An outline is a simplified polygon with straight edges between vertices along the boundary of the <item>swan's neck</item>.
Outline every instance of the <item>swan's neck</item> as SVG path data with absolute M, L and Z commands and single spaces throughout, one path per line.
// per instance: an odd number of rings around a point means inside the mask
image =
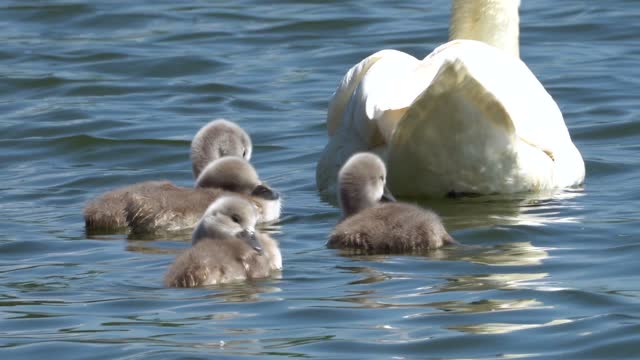
M 462 39 L 469 39 L 481 41 L 509 52 L 519 58 L 519 18 L 518 9 L 520 4 L 520 0 L 452 0 L 452 12 L 449 30 L 449 40 Z

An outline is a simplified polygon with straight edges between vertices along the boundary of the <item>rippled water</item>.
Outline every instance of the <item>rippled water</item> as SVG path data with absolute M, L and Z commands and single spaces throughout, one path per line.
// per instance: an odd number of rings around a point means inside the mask
M 362 58 L 382 48 L 395 48 L 422 57 L 447 38 L 449 0 L 410 2 L 362 1 L 315 1 L 151 2 L 37 1 L 16 0 L 0 2 L 0 69 L 1 149 L 0 198 L 0 355 L 7 360 L 52 355 L 63 358 L 230 357 L 249 355 L 330 358 L 463 358 L 486 359 L 514 357 L 579 358 L 640 358 L 640 245 L 639 230 L 640 70 L 640 2 L 628 0 L 594 1 L 524 1 L 521 10 L 521 55 L 559 103 L 574 140 L 586 160 L 587 176 L 585 188 L 548 196 L 484 197 L 424 201 L 441 213 L 454 236 L 468 246 L 443 250 L 424 256 L 346 256 L 323 246 L 329 231 L 339 218 L 339 211 L 315 191 L 315 164 L 326 141 L 324 122 L 328 98 L 347 69 Z M 273 229 L 282 246 L 285 265 L 281 278 L 202 289 L 164 289 L 160 280 L 176 254 L 189 245 L 184 236 L 151 240 L 129 239 L 124 234 L 86 236 L 81 215 L 84 202 L 111 188 L 149 179 L 167 179 L 189 187 L 192 183 L 188 153 L 190 139 L 200 126 L 217 116 L 235 120 L 249 131 L 256 146 L 253 159 L 261 175 L 285 195 L 284 220 Z

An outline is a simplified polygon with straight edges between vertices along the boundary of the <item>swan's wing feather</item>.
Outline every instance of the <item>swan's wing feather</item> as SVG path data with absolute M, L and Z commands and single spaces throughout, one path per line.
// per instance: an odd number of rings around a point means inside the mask
M 468 69 L 460 59 L 444 61 L 439 71 L 429 86 L 408 109 L 397 128 L 390 143 L 388 156 L 389 180 L 393 192 L 402 195 L 406 189 L 414 194 L 445 194 L 452 191 L 486 193 L 496 192 L 494 186 L 508 184 L 515 177 L 517 156 L 515 129 L 508 113 L 500 101 L 471 75 Z M 495 178 L 487 177 L 486 174 L 496 174 Z M 513 168 L 513 173 L 502 171 Z M 420 178 L 411 175 L 421 174 Z
M 367 73 L 370 67 L 392 50 L 382 50 L 367 57 L 349 69 L 334 92 L 329 102 L 326 124 L 329 136 L 333 135 L 342 122 L 344 111 L 356 88 L 359 86 L 362 79 Z
M 560 109 L 557 104 L 541 83 L 524 62 L 508 53 L 480 42 L 467 40 L 452 41 L 449 46 L 457 48 L 471 75 L 499 100 L 503 105 L 513 123 L 519 146 L 520 178 L 533 180 L 537 179 L 541 187 L 559 187 L 576 186 L 583 182 L 585 173 L 584 162 L 572 140 Z M 551 159 L 551 165 L 544 165 L 548 161 L 536 160 L 541 156 Z M 529 182 L 522 187 L 527 188 Z
M 419 61 L 410 55 L 394 50 L 382 50 L 368 57 L 350 69 L 344 77 L 330 101 L 327 119 L 327 127 L 329 135 L 329 140 L 317 165 L 316 180 L 319 189 L 334 193 L 337 174 L 341 166 L 353 153 L 361 151 L 373 151 L 383 155 L 387 139 L 381 134 L 378 123 L 388 119 L 393 115 L 398 121 L 403 113 L 403 109 L 396 113 L 389 109 L 399 102 L 402 108 L 407 108 L 421 91 L 417 92 L 413 97 L 398 100 L 399 96 L 389 96 L 397 85 L 401 76 L 416 65 Z
M 399 96 L 389 96 L 389 82 L 395 82 L 418 62 L 417 58 L 396 50 L 386 49 L 371 55 L 352 67 L 345 75 L 330 100 L 327 115 L 327 128 L 329 136 L 333 135 L 345 119 L 351 119 L 345 116 L 345 112 L 349 113 L 348 107 L 362 107 L 361 111 L 365 111 L 369 118 L 357 120 L 366 122 L 375 118 L 380 109 L 393 107 Z M 408 106 L 416 96 L 403 102 L 404 107 Z
M 430 57 L 435 60 L 440 57 L 448 60 L 459 59 L 464 63 L 470 74 L 502 103 L 510 117 L 518 137 L 529 144 L 551 154 L 560 146 L 571 142 L 569 134 L 561 112 L 557 104 L 524 62 L 504 51 L 480 42 L 471 40 L 457 40 L 443 45 L 434 51 Z

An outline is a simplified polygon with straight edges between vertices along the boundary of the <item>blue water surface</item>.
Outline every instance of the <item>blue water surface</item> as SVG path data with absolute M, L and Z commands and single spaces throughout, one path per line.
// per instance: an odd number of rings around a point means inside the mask
M 543 196 L 491 196 L 425 201 L 441 214 L 452 234 L 468 247 L 449 248 L 422 256 L 347 256 L 324 246 L 328 234 L 340 217 L 340 211 L 315 190 L 315 164 L 327 140 L 324 124 L 329 97 L 347 70 L 361 59 L 383 48 L 396 48 L 420 58 L 446 40 L 450 1 L 169 1 L 48 1 L 6 0 L 0 3 L 0 164 L 0 354 L 3 359 L 64 358 L 230 358 L 250 356 L 356 359 L 640 358 L 640 232 L 639 228 L 640 140 L 640 2 L 629 0 L 593 1 L 523 0 L 521 8 L 521 56 L 560 105 L 573 139 L 586 160 L 587 176 L 584 188 Z M 184 186 L 192 186 L 188 144 L 199 127 L 218 116 L 233 120 L 249 131 L 255 145 L 253 161 L 261 176 L 285 196 L 282 221 L 270 229 L 281 244 L 285 267 L 279 278 L 198 289 L 167 289 L 162 286 L 162 275 L 179 252 L 188 247 L 188 234 L 140 240 L 124 234 L 89 235 L 85 231 L 81 212 L 86 202 L 109 189 L 150 179 L 167 179 Z

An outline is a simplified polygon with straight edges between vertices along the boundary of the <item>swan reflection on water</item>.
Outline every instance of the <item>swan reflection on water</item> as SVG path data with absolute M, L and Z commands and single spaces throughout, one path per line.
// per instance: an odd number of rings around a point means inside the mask
M 579 223 L 582 219 L 582 205 L 576 200 L 585 195 L 584 189 L 577 188 L 531 194 L 527 193 L 516 194 L 474 195 L 458 195 L 447 198 L 399 198 L 402 202 L 414 203 L 426 208 L 432 209 L 441 216 L 447 228 L 451 231 L 481 227 L 518 225 L 539 226 L 562 223 Z M 322 200 L 326 203 L 338 207 L 336 196 L 325 192 L 320 194 Z
M 566 319 L 556 319 L 545 323 L 537 324 L 530 323 L 528 324 L 493 323 L 489 323 L 470 325 L 451 326 L 449 329 L 468 333 L 479 334 L 503 334 L 521 330 L 524 330 L 537 328 L 553 326 L 565 324 L 573 322 L 572 320 Z
M 457 198 L 439 199 L 418 199 L 412 200 L 423 206 L 432 208 L 441 215 L 447 226 L 452 231 L 473 228 L 492 226 L 515 226 L 519 225 L 536 226 L 544 226 L 548 224 L 567 223 L 579 223 L 582 218 L 581 212 L 583 206 L 575 201 L 586 193 L 579 189 L 566 190 L 546 193 L 530 194 L 504 195 L 462 196 Z
M 496 298 L 496 291 L 531 290 L 549 290 L 548 273 L 537 269 L 549 255 L 545 249 L 534 246 L 529 242 L 513 242 L 491 246 L 473 246 L 434 251 L 424 256 L 399 256 L 391 255 L 361 256 L 349 256 L 354 264 L 350 266 L 340 266 L 336 269 L 353 274 L 357 278 L 349 277 L 342 296 L 334 296 L 325 300 L 348 303 L 347 307 L 368 308 L 430 308 L 430 309 L 403 315 L 407 319 L 437 315 L 443 312 L 470 313 L 482 313 L 538 309 L 547 307 L 540 299 L 532 298 L 530 294 L 514 298 L 511 294 L 508 299 Z M 461 261 L 469 264 L 471 271 L 478 272 L 478 265 L 483 273 L 470 273 L 451 276 L 443 266 L 452 261 Z M 384 291 L 395 281 L 409 281 L 416 284 L 413 289 L 400 293 Z M 462 301 L 453 292 L 488 292 L 488 297 L 471 301 Z M 522 271 L 501 272 L 485 270 L 502 269 L 506 266 L 523 267 Z

